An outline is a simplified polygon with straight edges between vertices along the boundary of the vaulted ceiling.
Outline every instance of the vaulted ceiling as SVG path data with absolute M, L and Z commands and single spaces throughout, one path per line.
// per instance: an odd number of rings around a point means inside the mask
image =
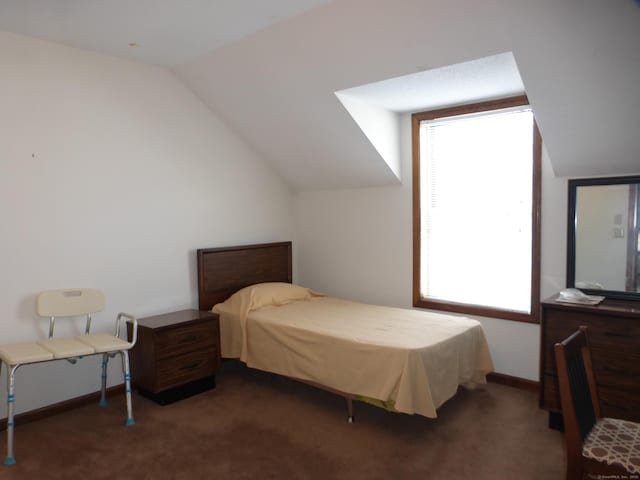
M 0 29 L 16 32 L 167 66 L 296 189 L 337 188 L 395 184 L 399 176 L 355 122 L 335 92 L 428 70 L 441 71 L 446 67 L 511 52 L 531 103 L 556 175 L 575 177 L 640 173 L 640 7 L 632 0 L 345 0 L 202 1 L 150 0 L 137 2 L 86 0 L 0 0 Z M 478 85 L 492 76 L 481 67 L 465 73 L 468 87 L 461 87 L 460 97 L 484 96 L 482 89 L 471 94 L 469 84 Z M 441 106 L 442 96 L 432 95 L 433 102 L 419 107 Z M 376 104 L 396 119 L 395 107 Z M 436 82 L 425 88 L 439 89 Z

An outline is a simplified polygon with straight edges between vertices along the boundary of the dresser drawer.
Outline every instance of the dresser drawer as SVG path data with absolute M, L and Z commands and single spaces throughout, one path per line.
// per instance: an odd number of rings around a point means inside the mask
M 554 345 L 560 342 L 576 331 L 582 325 L 587 325 L 589 329 L 589 338 L 594 358 L 601 356 L 603 351 L 623 351 L 630 354 L 634 352 L 639 353 L 640 323 L 607 316 L 584 315 L 580 316 L 567 316 L 564 311 L 555 311 L 551 310 L 546 313 L 544 326 L 546 347 L 543 351 L 545 368 L 543 374 L 556 374 L 556 367 Z
M 640 359 L 629 358 L 622 355 L 616 355 L 609 352 L 600 357 L 596 356 L 599 352 L 593 351 L 594 360 L 593 364 L 603 416 L 620 417 L 636 421 L 640 419 L 640 363 Z M 550 411 L 561 412 L 561 403 L 557 375 L 548 375 L 542 375 L 541 398 L 545 400 L 542 407 Z
M 181 326 L 179 328 L 167 329 L 157 332 L 155 341 L 156 359 L 159 360 L 197 350 L 208 349 L 214 349 L 217 344 L 217 323 L 210 321 Z
M 638 395 L 630 392 L 616 389 L 599 387 L 598 392 L 601 410 L 601 414 L 606 417 L 619 418 L 637 422 L 640 422 L 640 412 L 639 399 Z
M 544 398 L 544 405 L 540 406 L 547 409 L 547 410 L 561 412 L 561 403 L 557 375 L 542 375 L 541 396 L 541 402 Z
M 603 387 L 609 387 L 626 391 L 632 393 L 640 398 L 640 352 L 624 352 L 608 350 L 598 347 L 592 347 L 592 359 L 594 373 L 598 384 Z M 636 407 L 640 410 L 640 404 Z
M 552 412 L 561 412 L 561 408 L 557 377 L 554 344 L 560 342 L 576 331 L 583 325 L 588 327 L 594 373 L 603 415 L 638 421 L 640 416 L 640 304 L 631 302 L 607 299 L 597 306 L 576 306 L 563 304 L 556 301 L 554 297 L 542 303 L 540 367 L 540 406 Z
M 156 366 L 156 383 L 155 390 L 159 391 L 215 374 L 217 366 L 217 352 L 214 350 L 205 350 L 176 356 L 159 361 Z
M 592 344 L 604 345 L 616 348 L 621 347 L 638 348 L 638 340 L 640 336 L 640 321 L 606 315 L 587 314 L 579 312 L 571 313 L 561 310 L 548 310 L 545 314 L 546 333 L 549 340 L 561 341 L 569 335 L 577 330 L 580 325 L 589 325 L 589 338 Z

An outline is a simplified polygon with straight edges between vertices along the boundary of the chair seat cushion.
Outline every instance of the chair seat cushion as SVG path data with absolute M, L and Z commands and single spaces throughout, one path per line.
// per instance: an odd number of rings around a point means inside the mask
M 102 333 L 100 334 L 93 334 L 77 337 L 78 340 L 88 345 L 94 349 L 96 353 L 115 352 L 113 351 L 127 350 L 131 348 L 131 344 L 113 335 Z
M 0 345 L 0 359 L 8 365 L 15 365 L 32 363 L 50 360 L 53 360 L 53 354 L 49 351 L 40 346 L 35 342 L 28 342 L 26 343 L 21 343 Z
M 640 423 L 610 418 L 601 418 L 595 425 L 584 442 L 582 453 L 584 457 L 611 465 L 621 466 L 629 472 L 640 474 Z
M 63 359 L 77 357 L 85 355 L 90 355 L 95 353 L 93 348 L 72 338 L 55 338 L 46 340 L 39 341 L 38 344 L 52 353 L 55 359 Z

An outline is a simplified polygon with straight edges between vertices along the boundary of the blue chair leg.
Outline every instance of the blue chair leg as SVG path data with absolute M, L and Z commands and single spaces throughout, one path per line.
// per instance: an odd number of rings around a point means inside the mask
M 101 385 L 101 398 L 99 404 L 102 408 L 103 407 L 107 406 L 106 394 L 107 374 L 107 369 L 109 356 L 106 352 L 102 356 L 102 362 Z
M 131 426 L 135 424 L 132 412 L 131 383 L 131 379 L 129 362 L 128 351 L 123 349 L 120 353 L 121 353 L 125 384 L 125 389 L 127 412 L 127 418 L 126 425 Z
M 20 365 L 15 365 L 11 366 L 7 365 L 8 376 L 7 385 L 8 390 L 7 411 L 7 455 L 4 461 L 4 465 L 10 466 L 15 464 L 16 462 L 14 455 L 14 429 L 15 425 L 14 420 L 15 388 L 14 378 L 15 372 Z

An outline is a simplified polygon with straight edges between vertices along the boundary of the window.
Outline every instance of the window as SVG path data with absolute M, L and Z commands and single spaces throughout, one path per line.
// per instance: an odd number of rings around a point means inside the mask
M 528 322 L 538 323 L 539 283 L 539 234 L 541 139 L 525 95 L 501 100 L 413 114 L 412 118 L 413 140 L 414 265 L 413 280 L 414 306 Z

